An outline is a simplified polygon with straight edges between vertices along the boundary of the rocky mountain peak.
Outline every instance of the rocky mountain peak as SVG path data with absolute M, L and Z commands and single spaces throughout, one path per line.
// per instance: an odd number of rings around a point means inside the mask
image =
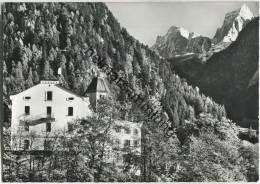
M 239 15 L 245 19 L 250 19 L 251 20 L 254 16 L 249 7 L 245 4 L 244 3 L 240 9 L 239 14 Z
M 212 44 L 208 42 L 211 42 L 209 38 L 201 36 L 200 34 L 194 32 L 190 32 L 186 29 L 182 27 L 172 26 L 168 29 L 168 30 L 166 34 L 163 36 L 157 36 L 156 43 L 150 48 L 160 55 L 167 58 L 173 57 L 177 55 L 182 55 L 188 53 L 199 53 L 204 51 L 205 49 L 208 50 L 208 46 Z
M 192 31 L 189 35 L 189 38 L 194 38 L 202 36 L 201 35 L 197 33 L 193 32 Z
M 178 33 L 183 37 L 187 39 L 194 38 L 200 36 L 200 34 L 194 32 L 190 32 L 186 29 L 182 27 L 172 26 L 171 26 L 167 32 L 166 36 L 167 35 L 170 35 L 174 33 Z
M 220 42 L 231 42 L 235 41 L 237 37 L 239 32 L 243 29 L 248 22 L 254 18 L 254 16 L 249 7 L 245 4 L 243 4 L 240 9 L 230 12 L 228 12 L 225 16 L 225 18 L 222 27 L 217 29 L 216 33 L 214 37 L 213 42 L 216 44 Z
M 258 90 L 259 82 L 259 72 L 258 68 L 259 58 L 259 22 L 258 18 L 254 18 L 244 27 L 235 41 L 230 44 L 226 49 L 215 53 L 202 64 L 200 59 L 196 57 L 186 57 L 174 58 L 170 60 L 173 67 L 181 77 L 184 77 L 194 85 L 198 86 L 201 91 L 211 96 L 226 107 L 229 117 L 239 122 L 241 126 L 250 127 L 247 125 L 251 122 L 242 122 L 243 118 L 257 120 L 258 118 L 258 102 L 254 99 L 259 99 Z M 257 127 L 259 126 L 255 123 L 259 121 L 251 121 L 253 126 Z

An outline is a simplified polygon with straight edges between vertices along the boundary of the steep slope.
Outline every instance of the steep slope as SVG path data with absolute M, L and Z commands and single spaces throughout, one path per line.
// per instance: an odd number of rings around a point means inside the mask
M 216 33 L 213 39 L 214 44 L 215 43 L 224 42 L 230 42 L 235 41 L 239 33 L 248 22 L 254 18 L 253 14 L 249 8 L 246 4 L 243 4 L 241 8 L 237 10 L 230 12 L 225 15 L 225 18 L 222 27 L 217 29 Z
M 177 58 L 170 60 L 174 70 L 177 70 L 180 75 L 187 78 L 191 84 L 199 86 L 202 91 L 211 96 L 218 102 L 225 105 L 229 117 L 233 119 L 241 122 L 244 126 L 248 127 L 251 121 L 252 122 L 256 123 L 258 118 L 258 77 L 257 73 L 258 69 L 259 55 L 258 53 L 259 49 L 259 35 L 258 18 L 254 18 L 241 32 L 236 41 L 231 44 L 227 49 L 215 54 L 208 60 L 206 64 L 201 64 L 201 60 L 196 57 L 189 58 L 185 60 L 185 58 Z M 254 128 L 258 127 L 255 123 Z
M 220 118 L 225 115 L 225 109 L 211 100 L 209 100 L 197 90 L 188 85 L 176 75 L 171 72 L 169 63 L 158 56 L 146 46 L 141 43 L 128 34 L 125 28 L 122 28 L 104 3 L 6 3 L 3 8 L 4 36 L 4 55 L 3 70 L 4 74 L 3 85 L 6 107 L 10 106 L 9 97 L 12 93 L 17 93 L 38 83 L 41 78 L 57 78 L 57 71 L 60 66 L 62 69 L 61 79 L 65 87 L 83 95 L 92 79 L 97 74 L 98 70 L 97 66 L 92 62 L 92 58 L 85 55 L 84 52 L 90 46 L 97 50 L 97 55 L 104 58 L 115 70 L 125 75 L 130 84 L 137 92 L 142 94 L 149 93 L 149 96 L 161 102 L 164 109 L 165 109 L 174 125 L 178 125 L 188 119 L 194 118 L 202 112 L 206 112 L 211 113 Z M 118 88 L 118 87 L 111 83 L 111 90 L 115 97 L 124 107 L 121 114 L 123 119 L 136 119 L 135 115 L 138 110 Z M 215 111 L 207 111 L 203 106 L 210 101 L 211 109 L 215 109 Z M 185 31 L 181 31 L 184 35 L 188 36 Z M 5 120 L 10 119 L 6 116 Z M 196 47 L 195 43 L 191 44 Z
M 196 33 L 191 32 L 191 33 L 187 30 L 183 28 L 174 26 L 172 26 L 164 36 L 158 36 L 156 40 L 156 43 L 150 48 L 153 50 L 158 54 L 166 58 L 168 58 L 172 57 L 189 53 L 201 53 L 209 50 L 209 49 L 211 45 L 211 40 Z

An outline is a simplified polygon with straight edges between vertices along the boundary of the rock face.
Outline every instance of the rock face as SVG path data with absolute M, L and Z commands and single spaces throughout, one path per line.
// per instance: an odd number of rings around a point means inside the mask
M 216 33 L 213 39 L 213 42 L 216 44 L 220 42 L 231 42 L 235 41 L 239 33 L 248 22 L 254 18 L 253 14 L 249 8 L 245 3 L 240 9 L 230 12 L 225 15 L 225 18 L 222 27 L 217 29 Z
M 156 40 L 156 43 L 150 48 L 159 54 L 160 55 L 166 58 L 169 58 L 189 53 L 200 53 L 208 51 L 211 46 L 211 41 L 209 38 L 205 37 L 193 32 L 189 32 L 189 31 L 181 27 L 172 26 L 164 36 L 158 36 Z
M 245 3 L 240 9 L 227 13 L 224 20 L 222 27 L 218 28 L 213 39 L 208 38 L 192 32 L 191 33 L 185 29 L 180 27 L 172 26 L 164 36 L 158 36 L 155 44 L 150 48 L 163 57 L 168 58 L 176 57 L 194 54 L 198 55 L 205 62 L 215 53 L 219 52 L 223 50 L 229 46 L 231 42 L 235 41 L 239 33 L 245 26 L 249 22 L 254 18 L 254 15 Z
M 175 71 L 183 77 L 187 78 L 190 83 L 199 87 L 202 92 L 210 96 L 219 103 L 224 104 L 228 113 L 228 117 L 238 122 L 251 123 L 249 121 L 245 122 L 244 119 L 257 120 L 258 118 L 258 105 L 259 101 L 258 86 L 259 85 L 258 78 L 259 47 L 259 27 L 258 18 L 255 18 L 247 24 L 243 30 L 239 34 L 236 41 L 232 42 L 228 48 L 212 55 L 212 57 L 203 65 L 198 57 L 174 58 L 170 60 L 171 64 Z M 245 124 L 243 123 L 242 126 L 249 127 L 249 124 Z M 251 126 L 257 128 L 258 125 L 254 124 Z

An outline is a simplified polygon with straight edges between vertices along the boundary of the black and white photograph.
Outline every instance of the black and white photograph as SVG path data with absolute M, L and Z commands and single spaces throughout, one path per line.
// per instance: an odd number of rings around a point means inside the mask
M 259 178 L 259 3 L 255 1 L 189 1 L 170 1 L 98 2 L 94 1 L 68 2 L 0 2 L 0 18 L 1 102 L 0 106 L 1 136 L 1 182 L 96 182 L 135 182 L 257 182 Z

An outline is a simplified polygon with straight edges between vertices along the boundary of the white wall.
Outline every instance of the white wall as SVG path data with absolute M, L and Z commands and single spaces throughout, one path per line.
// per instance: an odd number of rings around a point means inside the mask
M 42 84 L 42 83 L 35 86 L 16 95 L 11 96 L 12 104 L 12 120 L 11 124 L 12 132 L 12 136 L 18 132 L 19 124 L 20 120 L 33 119 L 37 119 L 47 117 L 47 106 L 52 106 L 52 114 L 55 119 L 55 121 L 51 123 L 52 125 L 52 133 L 62 130 L 66 130 L 69 122 L 73 121 L 78 118 L 83 118 L 92 114 L 89 108 L 89 98 L 81 97 L 57 86 L 57 84 Z M 37 133 L 38 136 L 45 136 L 46 132 L 46 124 L 45 123 L 33 126 L 30 126 L 30 131 L 25 133 L 24 135 L 27 135 L 33 131 Z M 46 92 L 51 90 L 53 94 L 52 101 L 46 101 Z M 30 106 L 30 115 L 25 116 L 25 106 Z M 73 107 L 73 116 L 68 116 L 68 107 Z M 24 97 L 29 96 L 32 98 L 29 100 L 25 100 Z M 74 100 L 68 100 L 69 97 L 74 97 Z M 24 126 L 20 128 L 24 131 Z

